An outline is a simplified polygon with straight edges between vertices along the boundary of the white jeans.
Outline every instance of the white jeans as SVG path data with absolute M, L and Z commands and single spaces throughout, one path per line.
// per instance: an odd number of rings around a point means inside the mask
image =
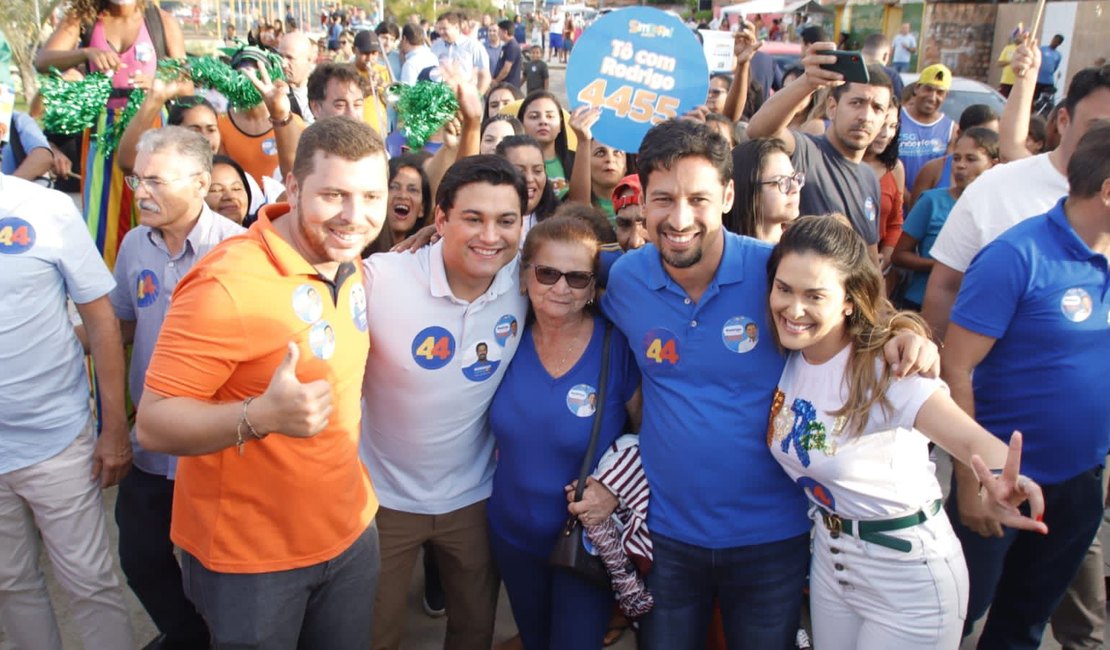
M 40 533 L 53 566 L 56 579 L 70 597 L 73 618 L 86 650 L 134 649 L 133 636 L 121 586 L 113 568 L 100 487 L 92 478 L 93 425 L 91 421 L 70 445 L 56 456 L 32 466 L 0 475 L 0 621 L 10 642 L 18 649 L 62 650 L 62 643 L 43 574 L 38 564 Z
M 905 553 L 843 534 L 834 540 L 818 514 L 815 519 L 814 547 L 810 579 L 810 598 L 815 647 L 821 650 L 870 650 L 880 648 L 897 648 L 901 650 L 954 650 L 959 647 L 967 607 L 968 575 L 961 547 L 943 510 L 925 522 L 913 527 L 884 534 L 912 542 L 912 551 Z

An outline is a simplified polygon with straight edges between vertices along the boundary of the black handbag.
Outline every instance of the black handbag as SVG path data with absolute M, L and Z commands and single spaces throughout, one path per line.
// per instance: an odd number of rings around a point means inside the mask
M 584 528 L 576 516 L 570 515 L 567 520 L 557 540 L 548 562 L 554 567 L 570 572 L 590 582 L 606 588 L 610 585 L 609 574 L 602 560 L 593 550 Z M 612 324 L 607 324 L 604 336 L 598 394 L 590 441 L 580 469 L 574 498 L 575 502 L 581 501 L 586 482 L 595 452 L 601 427 L 607 389 L 609 365 L 609 353 Z

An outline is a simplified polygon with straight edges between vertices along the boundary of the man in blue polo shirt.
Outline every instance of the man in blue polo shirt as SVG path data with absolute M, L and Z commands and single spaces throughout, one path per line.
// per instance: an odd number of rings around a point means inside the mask
M 1094 537 L 1102 516 L 1104 497 L 1101 478 L 1110 443 L 1110 403 L 1105 399 L 1104 374 L 1110 359 L 1110 273 L 1107 265 L 1110 237 L 1110 123 L 1089 129 L 1072 155 L 1067 166 L 1070 194 L 1044 215 L 1025 220 L 984 247 L 967 270 L 947 328 L 944 373 L 954 399 L 995 435 L 1006 441 L 1014 430 L 1023 431 L 1023 472 L 1043 486 L 1048 536 L 1004 530 L 995 522 L 982 516 L 963 524 L 956 510 L 961 498 L 948 500 L 950 518 L 964 548 L 971 580 L 966 631 L 990 608 L 979 647 L 1037 648 L 1046 623 L 1063 596 Z
M 783 357 L 766 336 L 753 346 L 739 346 L 725 333 L 752 323 L 766 332 L 767 262 L 772 247 L 725 231 L 720 218 L 733 204 L 732 160 L 726 140 L 704 124 L 675 119 L 652 128 L 638 150 L 644 215 L 652 243 L 626 254 L 613 265 L 602 307 L 631 344 L 643 377 L 644 409 L 640 438 L 642 462 L 652 493 L 648 522 L 653 535 L 654 563 L 647 580 L 656 606 L 642 621 L 641 644 L 647 650 L 703 647 L 715 595 L 719 600 L 730 648 L 793 648 L 809 554 L 807 507 L 803 490 L 791 482 L 767 453 L 765 438 L 773 392 L 783 367 Z M 899 370 L 913 371 L 921 338 L 901 336 L 888 349 L 888 357 L 897 357 L 899 344 L 911 343 Z

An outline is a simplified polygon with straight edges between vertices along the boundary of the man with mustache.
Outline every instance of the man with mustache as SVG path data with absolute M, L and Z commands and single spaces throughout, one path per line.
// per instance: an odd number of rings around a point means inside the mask
M 861 164 L 866 151 L 877 136 L 891 102 L 891 86 L 889 78 L 878 64 L 868 64 L 869 83 L 846 83 L 841 74 L 823 69 L 820 65 L 836 63 L 835 56 L 818 54 L 823 50 L 836 50 L 835 43 L 819 41 L 809 46 L 802 61 L 806 71 L 769 99 L 751 119 L 747 132 L 751 138 L 774 137 L 784 141 L 795 169 L 806 174 L 807 182 L 800 191 L 800 214 L 825 214 L 837 212 L 847 215 L 853 227 L 864 239 L 874 261 L 878 264 L 878 213 L 881 195 L 878 179 L 866 164 Z M 787 128 L 795 114 L 807 105 L 812 94 L 823 87 L 832 87 L 827 100 L 827 112 L 830 122 L 824 136 L 812 136 Z
M 899 140 L 899 159 L 904 163 L 906 174 L 906 187 L 912 188 L 917 175 L 923 166 L 931 160 L 944 156 L 954 144 L 958 132 L 956 122 L 939 110 L 945 100 L 952 81 L 952 72 L 942 64 L 933 64 L 922 71 L 918 80 L 913 87 L 913 97 L 901 108 L 901 130 Z
M 128 232 L 120 246 L 114 270 L 116 286 L 110 295 L 123 335 L 123 345 L 133 344 L 128 381 L 132 401 L 140 402 L 146 370 L 176 285 L 201 257 L 224 239 L 245 232 L 241 226 L 211 211 L 204 200 L 211 182 L 212 152 L 206 138 L 180 125 L 145 132 L 138 142 L 134 174 L 125 178 L 133 190 L 141 224 Z M 181 574 L 169 535 L 177 457 L 147 451 L 132 438 L 133 468 L 121 482 L 116 507 L 121 565 L 129 584 L 161 633 L 154 647 L 203 647 L 208 643 L 209 629 L 183 591 Z
M 248 233 L 220 244 L 180 281 L 148 367 L 144 393 L 138 409 L 137 438 L 145 450 L 180 455 L 170 538 L 181 548 L 185 591 L 209 625 L 214 647 L 261 648 L 297 646 L 335 650 L 369 647 L 378 570 L 377 497 L 357 453 L 362 382 L 369 342 L 360 253 L 384 225 L 387 193 L 386 159 L 381 138 L 365 124 L 346 118 L 324 118 L 304 130 L 286 185 L 289 202 L 266 205 Z

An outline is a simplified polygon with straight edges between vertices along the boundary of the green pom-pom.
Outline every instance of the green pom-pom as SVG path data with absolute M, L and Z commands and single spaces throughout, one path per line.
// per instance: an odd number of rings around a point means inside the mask
M 135 89 L 129 95 L 128 102 L 113 122 L 111 131 L 101 136 L 97 146 L 108 151 L 114 151 L 120 141 L 125 130 L 143 102 L 146 94 L 143 90 Z
M 403 128 L 408 145 L 414 149 L 421 149 L 432 135 L 441 129 L 455 114 L 459 107 L 455 94 L 447 84 L 441 82 L 421 81 L 415 85 L 402 87 L 399 93 L 400 97 L 396 105 L 398 119 L 404 124 Z
M 112 78 L 102 72 L 95 72 L 88 75 L 82 80 L 74 82 L 66 81 L 55 70 L 55 74 L 39 76 L 40 93 L 44 101 L 45 110 L 43 124 L 46 132 L 67 135 L 73 135 L 93 126 L 104 109 L 112 90 Z
M 247 77 L 242 73 L 233 69 L 227 64 L 212 57 L 202 57 L 198 58 L 190 57 L 188 63 L 190 76 L 197 85 L 215 89 L 227 98 L 230 106 L 237 109 L 243 109 L 255 106 L 263 101 L 262 96 Z

